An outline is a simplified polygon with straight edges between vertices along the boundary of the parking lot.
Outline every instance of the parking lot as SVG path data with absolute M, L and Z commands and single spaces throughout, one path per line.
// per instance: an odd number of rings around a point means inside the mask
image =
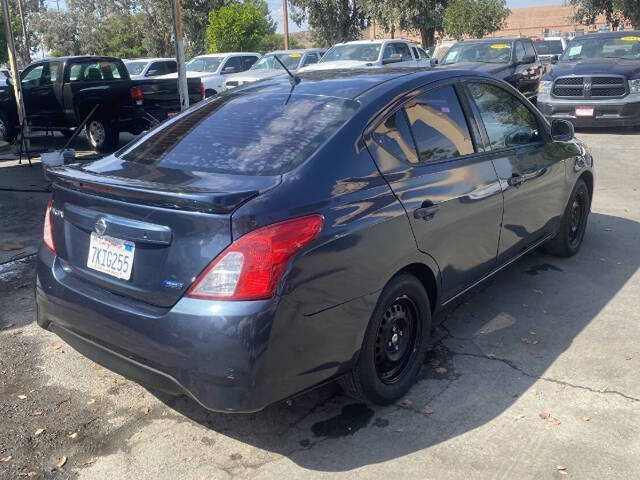
M 403 401 L 387 408 L 372 408 L 349 399 L 331 384 L 249 416 L 209 413 L 187 398 L 173 398 L 148 390 L 94 364 L 36 325 L 33 292 L 33 253 L 40 239 L 42 213 L 47 199 L 38 170 L 0 160 L 1 195 L 0 244 L 12 241 L 14 249 L 0 252 L 0 458 L 0 478 L 137 479 L 322 478 L 465 478 L 469 479 L 632 478 L 640 477 L 640 385 L 637 372 L 640 359 L 640 196 L 638 155 L 640 138 L 636 130 L 578 132 L 592 149 L 597 173 L 595 199 L 583 248 L 577 256 L 564 261 L 535 251 L 446 312 L 444 323 L 434 333 L 434 343 L 417 383 Z

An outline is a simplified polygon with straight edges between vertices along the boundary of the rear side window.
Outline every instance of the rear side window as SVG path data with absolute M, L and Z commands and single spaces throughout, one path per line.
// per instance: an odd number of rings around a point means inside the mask
M 536 56 L 536 52 L 534 48 L 532 43 L 529 41 L 525 42 L 524 41 L 524 45 L 526 56 L 534 57 Z
M 113 61 L 103 60 L 105 61 L 82 62 L 75 64 L 70 67 L 70 81 L 81 81 L 90 82 L 119 80 L 126 77 L 125 69 L 123 65 Z
M 260 92 L 233 92 L 210 101 L 162 127 L 157 129 L 122 155 L 125 160 L 174 169 L 245 175 L 279 175 L 291 170 L 311 156 L 323 142 L 333 135 L 358 109 L 359 103 L 352 100 L 306 95 L 265 94 Z
M 407 115 L 416 144 L 420 163 L 426 163 L 440 161 L 474 153 L 474 148 L 468 128 L 466 120 L 454 89 L 450 85 L 424 94 L 408 102 L 405 107 Z

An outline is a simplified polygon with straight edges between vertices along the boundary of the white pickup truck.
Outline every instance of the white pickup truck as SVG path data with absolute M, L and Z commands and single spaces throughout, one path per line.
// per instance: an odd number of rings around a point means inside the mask
M 398 67 L 429 67 L 429 58 L 415 57 L 414 48 L 407 40 L 381 39 L 379 40 L 370 40 L 354 41 L 336 44 L 327 51 L 318 64 L 302 68 L 300 72 L 331 69 L 343 69 L 379 67 L 389 66 Z
M 186 63 L 187 77 L 199 77 L 204 85 L 205 97 L 211 96 L 224 91 L 224 83 L 227 75 L 247 71 L 261 56 L 259 53 L 247 52 L 241 53 L 220 53 L 197 56 Z M 166 75 L 160 78 L 177 78 L 177 73 L 169 75 Z

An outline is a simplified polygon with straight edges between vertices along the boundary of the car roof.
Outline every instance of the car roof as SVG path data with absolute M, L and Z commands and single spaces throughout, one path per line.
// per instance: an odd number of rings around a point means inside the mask
M 152 57 L 148 58 L 142 58 L 126 59 L 122 59 L 125 63 L 130 62 L 138 62 L 143 61 L 147 62 L 156 61 L 172 61 L 170 60 L 176 61 L 176 59 L 175 58 L 167 57 Z
M 39 63 L 53 61 L 63 61 L 78 60 L 99 60 L 116 61 L 120 61 L 121 59 L 117 57 L 97 55 L 80 55 L 76 56 L 49 57 L 32 62 L 33 63 Z
M 346 99 L 360 99 L 367 92 L 375 88 L 381 87 L 380 93 L 401 83 L 415 83 L 418 79 L 421 86 L 431 82 L 463 75 L 491 77 L 482 73 L 458 69 L 436 70 L 430 70 L 422 68 L 383 68 L 379 69 L 363 68 L 361 69 L 350 69 L 320 70 L 304 72 L 298 74 L 301 80 L 294 89 L 295 95 L 328 96 Z M 245 91 L 289 94 L 292 89 L 289 79 L 285 74 L 246 87 Z
M 590 33 L 586 35 L 575 37 L 571 40 L 577 40 L 583 38 L 616 38 L 630 36 L 640 36 L 640 31 L 634 30 L 629 31 L 609 32 L 598 32 Z
M 339 43 L 335 45 L 344 45 L 365 44 L 381 44 L 385 42 L 407 42 L 408 44 L 408 41 L 404 39 L 374 39 L 370 40 L 358 40 Z
M 476 43 L 498 43 L 513 42 L 519 40 L 531 40 L 526 37 L 494 37 L 496 38 L 474 39 L 469 39 L 457 43 L 463 44 Z
M 224 53 L 220 53 L 208 54 L 198 55 L 192 58 L 220 58 L 233 55 L 238 56 L 245 56 L 249 55 L 254 56 L 261 56 L 261 54 L 256 52 L 228 52 Z
M 276 54 L 300 53 L 312 53 L 326 51 L 326 49 L 320 48 L 312 48 L 308 49 L 298 49 L 280 50 L 276 50 L 267 52 L 265 55 Z

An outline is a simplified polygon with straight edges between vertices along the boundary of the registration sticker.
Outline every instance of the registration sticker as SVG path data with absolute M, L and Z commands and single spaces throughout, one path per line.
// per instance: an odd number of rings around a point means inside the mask
M 630 42 L 640 41 L 640 37 L 638 36 L 624 36 L 626 37 L 621 37 L 622 42 L 623 41 Z
M 582 50 L 582 45 L 577 45 L 570 48 L 568 53 L 569 57 L 580 55 Z
M 507 44 L 492 44 L 490 48 L 495 49 L 506 49 L 511 47 Z
M 592 107 L 576 107 L 575 113 L 577 118 L 578 117 L 593 117 L 594 115 L 594 108 Z
M 292 58 L 300 58 L 302 55 L 299 53 L 291 53 L 287 55 L 289 56 L 287 57 Z

